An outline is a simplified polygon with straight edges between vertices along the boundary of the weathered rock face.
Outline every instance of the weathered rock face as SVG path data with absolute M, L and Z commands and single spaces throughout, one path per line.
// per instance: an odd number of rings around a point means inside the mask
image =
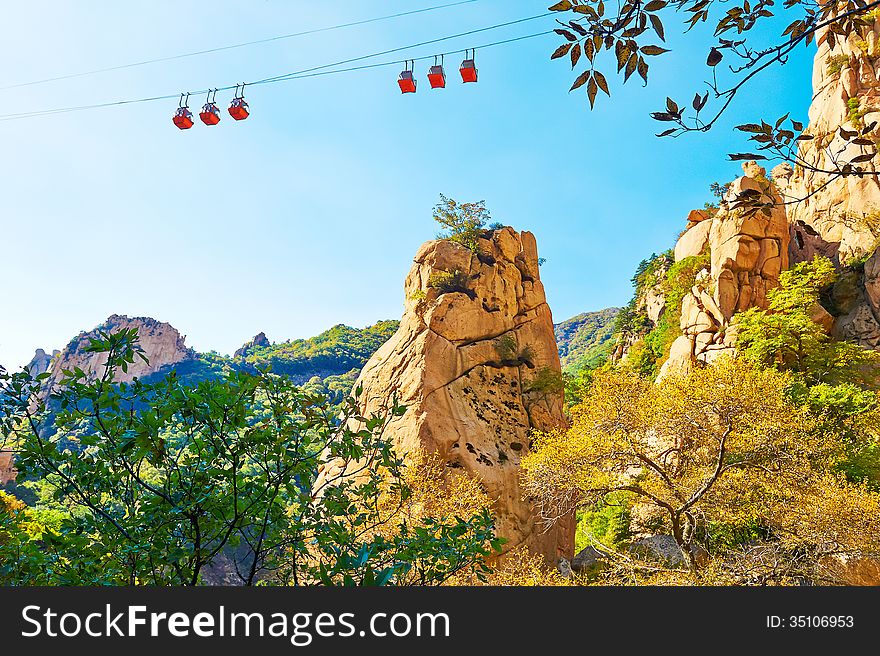
M 235 351 L 234 357 L 245 357 L 254 347 L 266 347 L 271 346 L 271 344 L 264 332 L 260 332 L 251 340 L 245 343 L 242 347 Z
M 61 351 L 54 350 L 51 356 L 42 349 L 37 349 L 33 358 L 27 366 L 32 376 L 36 376 L 49 371 L 52 365 L 53 358 L 57 358 Z
M 107 360 L 106 354 L 86 353 L 83 348 L 88 345 L 91 339 L 99 337 L 98 331 L 111 331 L 134 328 L 138 330 L 139 344 L 149 361 L 147 364 L 137 357 L 128 367 L 128 372 L 116 371 L 116 382 L 129 382 L 136 377 L 142 377 L 155 373 L 164 367 L 193 358 L 195 353 L 185 345 L 185 337 L 169 324 L 150 318 L 132 318 L 121 315 L 111 315 L 106 322 L 89 332 L 84 332 L 72 340 L 64 350 L 54 357 L 47 386 L 55 386 L 61 379 L 63 370 L 72 370 L 77 367 L 90 374 L 102 374 Z
M 875 251 L 866 262 L 862 272 L 847 270 L 842 271 L 831 290 L 830 298 L 837 316 L 833 318 L 833 328 L 829 331 L 834 337 L 855 342 L 866 348 L 876 349 L 880 348 L 880 251 Z
M 777 286 L 780 272 L 788 268 L 788 251 L 789 233 L 788 222 L 778 193 L 762 168 L 750 162 L 743 165 L 745 175 L 732 183 L 713 220 L 710 234 L 711 276 L 716 282 L 715 301 L 725 320 L 729 321 L 735 312 L 754 307 L 767 308 L 766 292 Z M 741 209 L 732 209 L 732 205 L 738 196 L 749 189 L 760 193 L 759 202 L 775 204 L 768 217 L 761 212 L 751 214 Z
M 116 382 L 130 382 L 136 377 L 143 377 L 157 372 L 163 368 L 195 357 L 195 353 L 185 346 L 185 337 L 169 324 L 150 318 L 132 318 L 121 315 L 112 315 L 101 325 L 89 332 L 83 332 L 71 341 L 63 351 L 54 351 L 51 358 L 40 348 L 31 363 L 31 374 L 35 376 L 48 371 L 51 375 L 42 385 L 43 394 L 47 396 L 62 380 L 64 370 L 73 370 L 77 367 L 88 374 L 99 376 L 103 374 L 107 359 L 106 354 L 88 353 L 83 350 L 93 338 L 99 337 L 99 331 L 106 332 L 134 328 L 138 330 L 139 344 L 150 362 L 144 362 L 137 357 L 128 367 L 128 372 L 116 371 Z M 0 486 L 16 478 L 12 453 L 0 451 Z
M 10 482 L 15 480 L 17 472 L 14 466 L 14 460 L 13 453 L 10 451 L 0 450 L 0 486 L 3 486 Z
M 809 112 L 809 123 L 804 132 L 815 138 L 801 143 L 800 157 L 820 169 L 833 169 L 832 154 L 841 162 L 870 150 L 863 146 L 849 145 L 840 137 L 838 129 L 859 130 L 875 121 L 880 122 L 880 86 L 878 75 L 880 22 L 875 22 L 873 28 L 864 27 L 861 34 L 853 34 L 846 41 L 838 37 L 834 49 L 830 48 L 824 32 L 818 34 L 813 73 L 813 99 Z M 842 260 L 871 252 L 879 235 L 877 222 L 865 221 L 865 216 L 880 209 L 880 180 L 876 174 L 859 177 L 851 176 L 837 179 L 820 189 L 828 179 L 827 175 L 797 167 L 782 165 L 773 170 L 774 179 L 787 200 L 807 199 L 789 206 L 789 219 L 793 226 L 806 225 L 811 227 L 820 240 L 838 251 Z M 810 253 L 795 250 L 795 262 L 811 259 Z M 874 139 L 880 132 L 875 128 L 867 136 Z M 870 161 L 867 165 L 873 172 L 878 164 Z
M 420 447 L 438 454 L 451 468 L 462 468 L 478 477 L 494 501 L 498 535 L 508 539 L 505 550 L 524 545 L 554 563 L 561 557 L 572 558 L 574 543 L 574 517 L 567 518 L 545 532 L 534 507 L 521 497 L 520 459 L 529 449 L 532 430 L 547 430 L 565 425 L 559 361 L 551 314 L 539 275 L 537 246 L 533 234 L 506 228 L 489 233 L 479 241 L 480 255 L 448 240 L 432 241 L 421 246 L 405 282 L 406 307 L 398 332 L 376 352 L 363 369 L 356 385 L 364 387 L 361 399 L 366 413 L 375 413 L 388 406 L 393 394 L 406 409 L 404 416 L 392 419 L 386 432 L 403 454 Z M 439 277 L 458 272 L 457 282 L 442 283 Z M 333 463 L 325 465 L 324 476 L 332 471 Z
M 751 161 L 743 165 L 744 175 L 732 183 L 714 216 L 697 222 L 689 219 L 690 228 L 681 236 L 675 249 L 676 261 L 700 254 L 708 244 L 710 257 L 710 269 L 699 272 L 693 288 L 683 299 L 680 326 L 683 334 L 672 344 L 669 357 L 661 369 L 661 377 L 672 369 L 687 370 L 697 361 L 711 363 L 724 353 L 732 353 L 735 346 L 736 331 L 730 322 L 735 313 L 754 307 L 767 308 L 767 292 L 777 286 L 781 271 L 788 268 L 789 225 L 776 188 L 766 177 L 765 170 Z M 749 212 L 736 202 L 743 192 L 755 192 L 758 203 L 775 203 L 769 215 L 759 212 Z

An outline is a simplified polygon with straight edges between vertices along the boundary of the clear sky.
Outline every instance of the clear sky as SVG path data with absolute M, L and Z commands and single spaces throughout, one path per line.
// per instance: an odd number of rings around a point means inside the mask
M 361 326 L 401 315 L 404 278 L 418 245 L 436 235 L 430 212 L 441 192 L 461 200 L 485 200 L 496 221 L 535 232 L 545 264 L 541 272 L 555 319 L 626 302 L 631 294 L 629 279 L 639 259 L 672 246 L 689 210 L 711 199 L 709 183 L 732 179 L 740 169 L 724 155 L 747 147 L 730 126 L 788 112 L 804 120 L 809 101 L 812 49 L 802 51 L 784 67 L 761 75 L 712 133 L 661 141 L 648 112 L 662 108 L 666 94 L 687 102 L 706 78 L 707 30 L 681 38 L 681 25 L 668 23 L 669 53 L 654 59 L 647 89 L 634 76 L 623 88 L 607 64 L 613 98 L 600 97 L 596 111 L 589 112 L 584 93 L 567 93 L 573 77 L 566 63 L 548 61 L 560 38 L 552 35 L 476 52 L 480 81 L 475 86 L 456 83 L 459 55 L 446 58 L 449 88 L 434 92 L 427 86 L 425 62 L 418 63 L 419 93 L 401 96 L 395 66 L 248 88 L 251 118 L 236 124 L 225 112 L 231 93 L 217 96 L 225 115 L 219 126 L 179 131 L 170 123 L 176 99 L 0 123 L 0 266 L 4 279 L 0 317 L 0 362 L 12 368 L 26 364 L 36 348 L 62 348 L 70 338 L 115 313 L 153 317 L 174 324 L 194 348 L 229 353 L 261 330 L 273 340 L 312 336 L 337 323 Z M 33 0 L 4 6 L 1 86 L 257 39 L 441 4 L 443 0 L 232 1 L 123 3 L 106 0 Z M 474 3 L 415 16 L 213 54 L 1 92 L 2 114 L 169 94 L 263 78 L 542 13 L 550 3 L 530 0 L 479 0 Z M 553 28 L 552 17 L 375 60 L 381 61 L 469 47 Z

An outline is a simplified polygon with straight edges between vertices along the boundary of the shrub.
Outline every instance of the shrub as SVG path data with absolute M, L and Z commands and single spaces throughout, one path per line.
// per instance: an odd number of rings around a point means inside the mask
M 630 510 L 631 502 L 630 495 L 624 492 L 615 492 L 607 495 L 601 500 L 590 507 L 581 510 L 578 514 L 578 523 L 576 533 L 576 551 L 580 551 L 595 541 L 613 549 L 619 549 L 630 537 Z
M 843 68 L 849 66 L 849 56 L 844 54 L 839 54 L 837 55 L 826 57 L 826 70 L 828 75 L 832 75 L 839 74 Z
M 540 395 L 549 395 L 563 391 L 563 378 L 561 373 L 549 367 L 542 367 L 534 376 L 524 384 L 523 389 L 524 393 L 532 393 Z
M 432 274 L 429 279 L 428 286 L 438 290 L 440 294 L 459 292 L 466 293 L 470 291 L 468 285 L 469 278 L 467 274 L 457 269 L 450 271 L 443 271 Z

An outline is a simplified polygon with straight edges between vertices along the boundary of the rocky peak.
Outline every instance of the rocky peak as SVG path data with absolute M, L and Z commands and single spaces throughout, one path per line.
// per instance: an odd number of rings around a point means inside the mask
M 680 322 L 682 333 L 672 344 L 669 357 L 660 372 L 661 377 L 673 368 L 688 369 L 695 361 L 712 362 L 725 352 L 732 353 L 735 343 L 735 327 L 729 324 L 735 313 L 754 307 L 767 308 L 767 292 L 777 286 L 781 271 L 788 268 L 789 226 L 777 187 L 767 178 L 765 169 L 752 162 L 745 162 L 743 166 L 744 175 L 732 182 L 715 215 L 695 222 L 689 218 L 689 227 L 679 239 L 674 251 L 676 261 L 701 254 L 708 245 L 711 267 L 698 272 L 693 288 L 683 298 Z M 760 211 L 749 211 L 749 206 L 741 203 L 744 194 L 753 194 L 757 204 L 772 206 L 768 215 Z
M 839 128 L 861 131 L 875 122 L 880 126 L 880 83 L 878 79 L 880 22 L 875 21 L 872 27 L 866 26 L 844 39 L 837 35 L 832 49 L 825 31 L 818 32 L 813 74 L 813 98 L 809 111 L 809 123 L 804 132 L 814 138 L 800 143 L 800 158 L 821 169 L 833 169 L 832 155 L 839 161 L 847 161 L 859 154 L 870 152 L 870 148 L 849 144 L 840 136 Z M 787 200 L 806 199 L 788 206 L 788 217 L 795 233 L 801 226 L 809 226 L 813 232 L 806 241 L 812 245 L 804 249 L 794 248 L 805 239 L 793 237 L 793 255 L 796 261 L 809 260 L 813 253 L 828 254 L 843 261 L 872 251 L 880 234 L 880 218 L 874 216 L 880 209 L 880 179 L 876 174 L 862 177 L 849 176 L 828 182 L 828 175 L 797 167 L 782 165 L 773 170 L 774 179 Z M 876 126 L 864 136 L 875 141 L 880 137 L 880 131 Z M 877 161 L 868 163 L 867 167 L 877 167 Z
M 37 376 L 50 370 L 54 358 L 57 358 L 60 353 L 61 352 L 55 349 L 51 355 L 47 354 L 44 349 L 37 349 L 34 356 L 27 366 L 32 376 Z
M 185 338 L 172 325 L 147 317 L 131 317 L 113 314 L 103 323 L 91 331 L 79 333 L 57 356 L 52 358 L 51 376 L 48 382 L 49 388 L 60 381 L 64 370 L 73 370 L 76 366 L 88 373 L 101 374 L 106 363 L 106 354 L 88 353 L 84 350 L 92 339 L 99 337 L 99 331 L 107 332 L 134 328 L 138 330 L 139 343 L 149 361 L 148 364 L 137 358 L 128 368 L 127 372 L 117 371 L 117 382 L 129 382 L 136 377 L 142 377 L 155 373 L 163 368 L 195 357 L 194 352 L 185 345 Z
M 264 332 L 260 332 L 249 341 L 244 344 L 234 353 L 234 357 L 238 358 L 247 356 L 251 350 L 257 347 L 266 347 L 271 346 L 271 343 Z
M 398 332 L 369 359 L 356 384 L 364 388 L 360 399 L 365 415 L 389 406 L 393 394 L 406 409 L 406 414 L 390 421 L 386 434 L 404 454 L 420 447 L 437 454 L 452 468 L 461 468 L 477 476 L 495 502 L 498 535 L 507 538 L 506 550 L 523 545 L 554 563 L 560 556 L 571 558 L 574 544 L 574 517 L 566 518 L 546 532 L 532 503 L 523 499 L 520 484 L 520 460 L 530 447 L 532 430 L 548 430 L 565 425 L 560 366 L 551 314 L 540 279 L 536 238 L 529 232 L 518 233 L 510 227 L 483 233 L 476 253 L 448 240 L 429 241 L 419 249 L 405 283 L 405 310 Z M 323 467 L 321 476 L 333 475 L 333 462 Z

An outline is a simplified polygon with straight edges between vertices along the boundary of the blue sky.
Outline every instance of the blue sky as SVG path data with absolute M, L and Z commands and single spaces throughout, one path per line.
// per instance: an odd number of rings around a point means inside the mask
M 640 259 L 671 246 L 689 211 L 710 199 L 709 184 L 734 178 L 740 168 L 724 155 L 747 147 L 730 126 L 788 112 L 804 120 L 809 101 L 812 48 L 758 78 L 711 133 L 670 140 L 655 139 L 659 126 L 647 114 L 662 107 L 666 95 L 688 102 L 706 77 L 707 30 L 682 38 L 680 24 L 667 23 L 668 54 L 653 59 L 649 87 L 643 88 L 635 76 L 623 87 L 606 66 L 613 93 L 590 112 L 582 92 L 567 93 L 573 77 L 566 63 L 548 61 L 559 40 L 551 35 L 476 52 L 480 83 L 466 86 L 456 82 L 459 55 L 446 58 L 449 88 L 431 92 L 425 79 L 426 64 L 418 63 L 419 93 L 403 97 L 396 88 L 396 66 L 248 88 L 252 118 L 236 124 L 224 112 L 231 93 L 218 95 L 225 117 L 219 126 L 180 132 L 170 123 L 176 100 L 1 122 L 0 266 L 5 275 L 0 322 L 0 363 L 15 367 L 27 363 L 35 348 L 60 348 L 80 330 L 94 327 L 112 313 L 155 317 L 179 328 L 193 348 L 229 353 L 260 330 L 276 341 L 313 335 L 337 323 L 360 326 L 401 315 L 404 278 L 418 245 L 436 235 L 430 212 L 441 192 L 461 200 L 485 200 L 496 221 L 535 232 L 545 264 L 541 272 L 555 320 L 628 301 L 630 275 Z M 300 31 L 439 4 L 442 0 L 211 2 L 110 3 L 106 0 L 36 0 L 4 7 L 3 38 L 6 53 L 0 86 Z M 480 0 L 463 6 L 338 31 L 42 85 L 2 90 L 3 114 L 173 93 L 258 79 L 541 13 L 547 2 Z M 429 55 L 553 28 L 552 17 L 376 60 Z

